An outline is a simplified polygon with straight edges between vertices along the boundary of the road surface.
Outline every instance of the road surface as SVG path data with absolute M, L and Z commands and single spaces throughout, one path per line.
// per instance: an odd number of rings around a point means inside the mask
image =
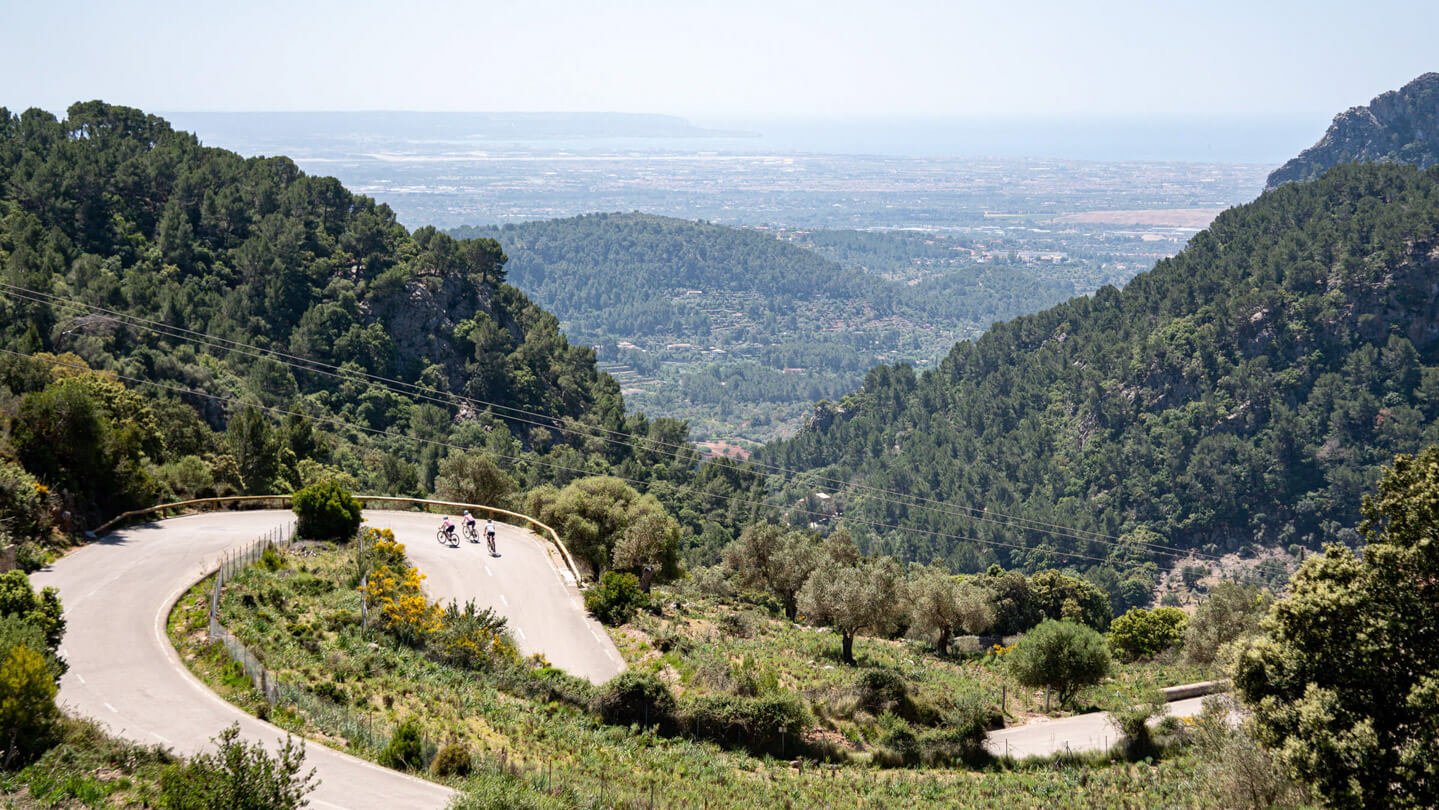
M 1039 719 L 1026 724 L 988 732 L 986 742 L 987 751 L 996 756 L 1010 756 L 1018 760 L 1034 756 L 1045 756 L 1068 751 L 1075 753 L 1108 750 L 1121 736 L 1112 723 L 1108 712 L 1094 712 L 1057 719 Z M 1196 716 L 1202 711 L 1204 696 L 1166 703 L 1166 713 L 1177 717 Z
M 580 593 L 554 547 L 528 530 L 497 522 L 497 556 L 491 557 L 484 542 L 472 543 L 461 538 L 458 549 L 439 544 L 435 538 L 441 518 L 436 515 L 411 512 L 365 511 L 366 526 L 392 529 L 412 562 L 427 576 L 424 586 L 431 598 L 442 602 L 474 600 L 480 607 L 490 607 L 507 618 L 512 636 L 523 654 L 542 653 L 554 666 L 597 683 L 619 674 L 625 668 L 620 654 L 605 630 L 586 613 Z M 477 524 L 482 536 L 485 522 Z
M 274 746 L 286 733 L 224 702 L 186 669 L 166 637 L 166 621 L 171 607 L 185 591 L 216 567 L 221 555 L 293 520 L 289 510 L 204 513 L 121 530 L 79 549 L 30 577 L 36 587 L 57 586 L 66 612 L 67 630 L 61 651 L 70 666 L 61 683 L 59 701 L 68 711 L 100 721 L 119 736 L 147 744 L 161 744 L 187 756 L 208 748 L 212 737 L 229 724 L 238 723 L 244 738 Z M 551 563 L 547 544 L 521 528 L 499 525 L 499 558 L 489 558 L 481 545 L 442 549 L 433 537 L 438 518 L 414 513 L 366 512 L 370 525 L 392 527 L 426 575 L 431 596 L 443 599 L 475 598 L 511 618 L 518 642 L 526 652 L 541 651 L 557 666 L 573 666 L 576 673 L 599 681 L 623 668 L 607 636 L 593 633 L 575 589 Z M 436 808 L 445 806 L 454 794 L 450 789 L 308 742 L 306 766 L 315 768 L 320 781 L 310 801 L 315 808 Z

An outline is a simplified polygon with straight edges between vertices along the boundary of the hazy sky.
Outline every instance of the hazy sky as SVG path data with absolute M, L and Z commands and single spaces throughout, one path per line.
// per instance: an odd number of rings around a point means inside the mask
M 1185 114 L 1335 113 L 1439 66 L 1439 3 L 1434 0 L 1283 0 L 1135 0 L 1123 2 L 1024 0 L 877 2 L 754 0 L 507 0 L 503 2 L 394 2 L 274 0 L 91 2 L 0 0 L 0 107 L 62 110 L 75 100 L 97 98 L 154 110 L 317 110 L 620 111 L 673 113 L 695 117 L 738 116 Z

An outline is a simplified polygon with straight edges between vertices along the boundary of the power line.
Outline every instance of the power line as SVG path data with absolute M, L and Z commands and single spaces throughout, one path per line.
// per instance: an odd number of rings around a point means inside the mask
M 237 404 L 282 416 L 295 416 L 340 427 L 347 427 L 376 435 L 422 443 L 463 452 L 484 449 L 499 458 L 518 463 L 536 464 L 561 471 L 589 475 L 592 471 L 532 458 L 513 456 L 474 446 L 468 446 L 349 423 L 336 417 L 319 416 L 257 403 L 245 402 L 234 396 L 221 395 L 177 385 L 164 383 L 107 370 L 118 379 L 152 387 L 172 393 L 202 397 L 226 405 Z M 928 535 L 945 540 L 954 540 L 985 545 L 993 545 L 1024 551 L 1034 551 L 1038 549 L 1019 544 L 923 529 L 916 529 L 861 519 L 844 518 L 847 522 L 874 528 Z M 764 508 L 765 504 L 747 500 L 741 496 L 706 492 L 690 484 L 679 484 L 676 489 L 688 490 L 694 494 L 741 504 L 757 510 Z M 54 359 L 41 360 L 30 354 L 0 347 L 2 353 L 81 371 L 95 371 L 87 366 Z M 1104 563 L 1107 559 L 1074 551 L 1040 549 L 1066 557 Z M 795 508 L 796 513 L 827 519 L 832 515 L 814 510 Z M 633 485 L 645 486 L 648 482 L 614 474 L 617 479 Z
M 647 450 L 636 442 L 648 442 L 650 451 L 660 448 L 676 454 L 692 446 L 588 425 L 577 427 L 549 415 L 340 366 L 273 349 L 264 348 L 69 299 L 0 281 L 0 287 L 11 295 L 29 301 L 98 313 L 110 320 L 144 329 L 161 335 L 255 358 L 269 359 L 295 369 L 341 379 L 358 378 L 391 392 L 448 406 L 459 405 L 509 412 L 495 415 L 514 422 L 588 436 L 637 450 Z M 1106 533 L 1080 529 L 968 505 L 951 503 L 862 483 L 851 483 L 763 462 L 749 462 L 754 466 L 790 480 L 812 475 L 818 483 L 880 495 L 880 502 L 1021 530 L 1112 546 L 1126 544 L 1121 538 Z M 1218 559 L 1218 556 L 1135 539 L 1130 544 L 1170 556 Z

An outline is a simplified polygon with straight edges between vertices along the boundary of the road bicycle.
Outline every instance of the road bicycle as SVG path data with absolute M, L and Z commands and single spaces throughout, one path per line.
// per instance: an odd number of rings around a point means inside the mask
M 496 551 L 496 534 L 494 530 L 486 530 L 486 538 L 489 554 L 492 556 L 497 556 Z
M 459 543 L 458 537 L 452 529 L 448 532 L 444 529 L 438 529 L 436 535 L 437 541 L 442 545 L 446 545 L 452 547 L 458 547 Z
M 479 543 L 478 531 L 476 527 L 473 523 L 467 522 L 463 524 L 463 533 L 466 539 L 473 543 Z

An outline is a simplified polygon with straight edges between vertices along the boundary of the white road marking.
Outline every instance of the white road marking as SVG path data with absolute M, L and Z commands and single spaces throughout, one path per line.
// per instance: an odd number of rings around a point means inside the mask
M 527 638 L 522 628 L 517 627 L 513 628 L 523 641 Z
M 173 745 L 172 741 L 164 736 L 158 733 L 151 731 L 150 733 L 156 738 L 167 745 Z
M 507 598 L 504 594 L 500 594 L 500 598 L 503 604 L 508 607 L 509 603 Z
M 485 564 L 484 569 L 487 575 L 493 577 L 494 575 L 492 571 L 487 564 L 486 566 Z
M 118 713 L 118 710 L 114 706 L 107 702 L 106 701 L 103 705 L 107 708 L 114 713 Z
M 82 685 L 87 683 L 85 679 L 81 674 L 77 672 L 76 677 Z

